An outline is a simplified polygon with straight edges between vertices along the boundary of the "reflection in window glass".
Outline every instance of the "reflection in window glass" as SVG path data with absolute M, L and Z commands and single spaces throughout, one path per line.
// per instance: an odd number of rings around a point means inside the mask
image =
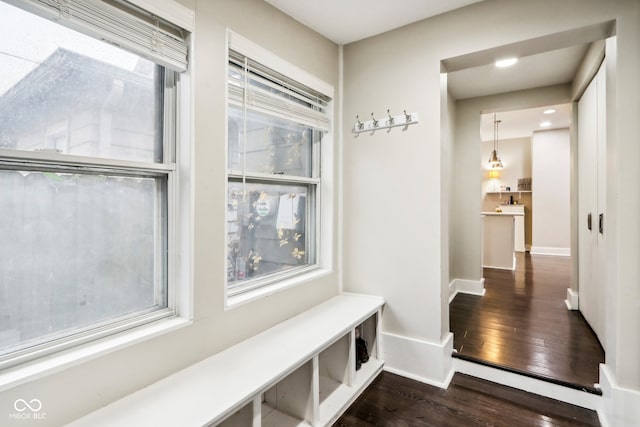
M 307 208 L 310 195 L 307 186 L 282 184 L 246 183 L 231 181 L 229 187 L 227 218 L 228 253 L 227 264 L 227 283 L 232 286 L 245 280 L 263 277 L 276 272 L 280 272 L 314 262 L 307 243 L 312 240 L 307 235 L 308 223 Z
M 0 172 L 0 236 L 0 328 L 0 355 L 88 328 L 109 320 L 131 317 L 145 312 L 167 307 L 165 259 L 166 239 L 165 223 L 166 201 L 162 195 L 166 183 L 161 178 L 5 170 Z
M 238 52 L 230 45 L 227 80 L 228 112 L 227 133 L 227 177 L 228 183 L 227 206 L 227 295 L 233 296 L 304 274 L 319 267 L 320 193 L 322 171 L 321 156 L 323 141 L 331 127 L 329 98 L 295 79 Z M 276 59 L 271 53 L 263 52 L 264 59 Z M 286 72 L 297 73 L 293 67 Z
M 127 52 L 11 6 L 0 1 L 0 128 L 0 148 L 30 151 L 46 151 L 74 155 L 149 162 L 162 162 L 162 102 L 163 68 L 139 56 Z
M 245 166 L 247 172 L 311 177 L 312 165 L 312 147 L 313 129 L 296 123 L 249 111 L 245 114 L 240 108 L 229 106 L 228 140 L 229 148 L 229 169 L 237 171 L 243 171 Z M 246 165 L 243 164 L 242 154 L 245 150 L 244 143 L 246 143 Z M 244 136 L 246 126 L 246 141 Z

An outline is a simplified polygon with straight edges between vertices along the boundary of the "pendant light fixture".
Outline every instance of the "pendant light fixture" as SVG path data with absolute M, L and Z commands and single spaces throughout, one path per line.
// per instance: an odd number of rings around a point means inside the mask
M 496 119 L 496 115 L 494 112 L 494 137 L 493 141 L 494 143 L 493 150 L 490 156 L 489 163 L 491 169 L 502 169 L 503 165 L 500 158 L 499 158 L 497 150 L 498 150 L 498 129 L 500 121 Z

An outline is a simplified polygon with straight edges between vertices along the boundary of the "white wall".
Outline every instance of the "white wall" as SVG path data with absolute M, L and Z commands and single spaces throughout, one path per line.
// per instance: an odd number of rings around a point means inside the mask
M 537 131 L 532 134 L 532 195 L 533 205 L 532 232 L 532 246 L 531 250 L 532 254 L 571 255 L 570 227 L 570 138 L 569 129 L 557 129 L 546 131 Z
M 289 62 L 338 88 L 339 79 L 337 46 L 261 0 L 226 0 L 206 1 L 182 0 L 184 5 L 195 10 L 195 45 L 191 54 L 195 96 L 193 101 L 195 145 L 193 151 L 195 173 L 193 177 L 194 225 L 192 246 L 194 319 L 192 325 L 23 384 L 0 394 L 0 425 L 9 425 L 4 408 L 11 408 L 17 398 L 39 398 L 46 408 L 47 420 L 33 425 L 60 425 L 149 384 L 167 375 L 245 339 L 337 294 L 339 278 L 336 271 L 325 277 L 230 310 L 224 311 L 226 182 L 225 172 L 226 122 L 226 34 L 227 28 L 257 43 Z M 337 223 L 338 202 L 335 194 L 325 193 L 323 202 L 333 207 L 333 221 Z M 332 237 L 333 266 L 337 265 L 339 253 L 337 228 Z M 15 424 L 24 427 L 27 423 L 17 420 Z M 339 155 L 337 140 L 333 150 Z M 334 186 L 339 172 L 332 177 Z
M 344 195 L 344 289 L 381 294 L 388 300 L 382 330 L 435 346 L 443 346 L 446 329 L 442 314 L 449 309 L 442 301 L 442 272 L 440 264 L 444 261 L 439 239 L 443 236 L 441 180 L 450 177 L 441 160 L 443 132 L 439 125 L 442 112 L 440 80 L 441 61 L 447 59 L 616 19 L 618 56 L 611 61 L 618 74 L 610 79 L 619 97 L 610 96 L 609 101 L 616 100 L 617 112 L 609 126 L 617 141 L 610 145 L 609 170 L 617 175 L 609 181 L 608 204 L 618 205 L 617 195 L 625 182 L 640 182 L 640 168 L 636 167 L 640 152 L 640 145 L 635 143 L 640 132 L 640 110 L 637 77 L 640 73 L 640 53 L 637 48 L 640 31 L 639 3 L 634 0 L 542 0 L 534 2 L 517 2 L 506 0 L 487 0 L 456 11 L 425 20 L 345 47 L 344 104 Z M 623 386 L 640 389 L 640 337 L 631 330 L 640 323 L 640 262 L 640 224 L 633 218 L 640 207 L 640 196 L 624 193 L 625 209 L 608 206 L 612 239 L 610 255 L 614 271 L 608 279 L 616 293 L 616 330 L 624 333 L 625 347 L 607 355 L 607 363 Z M 480 175 L 477 167 L 480 156 L 479 131 L 479 110 L 466 111 L 474 106 L 457 103 L 455 144 L 451 151 L 454 161 L 454 180 L 450 200 L 451 253 L 457 256 L 451 263 L 468 264 L 468 260 L 480 259 Z M 352 137 L 349 132 L 356 114 L 383 113 L 387 108 L 420 112 L 421 123 L 404 132 L 394 131 Z M 469 132 L 459 118 L 474 116 L 478 121 Z M 425 351 L 424 365 L 445 364 L 445 359 L 431 358 Z M 475 279 L 481 276 L 479 262 L 466 273 Z M 458 147 L 458 142 L 472 139 L 474 146 Z M 475 178 L 462 179 L 467 170 L 475 171 Z

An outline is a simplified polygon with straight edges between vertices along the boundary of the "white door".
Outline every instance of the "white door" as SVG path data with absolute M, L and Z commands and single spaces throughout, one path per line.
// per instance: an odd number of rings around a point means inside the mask
M 578 103 L 578 239 L 579 309 L 604 346 L 604 313 L 605 301 L 604 264 L 605 260 L 604 229 L 604 214 L 606 182 L 606 153 L 605 126 L 604 67 L 602 67 L 591 82 Z
M 600 340 L 602 346 L 605 347 L 606 292 L 607 287 L 606 278 L 606 259 L 607 254 L 606 250 L 607 222 L 606 208 L 607 168 L 606 117 L 606 69 L 604 64 L 602 64 L 596 77 L 598 93 L 597 94 L 597 125 L 598 129 L 597 146 L 597 170 L 598 178 L 597 197 L 598 231 L 596 235 L 597 243 L 596 257 L 597 263 L 597 270 L 595 276 L 595 288 L 597 303 L 598 319 L 595 326 L 592 327 Z

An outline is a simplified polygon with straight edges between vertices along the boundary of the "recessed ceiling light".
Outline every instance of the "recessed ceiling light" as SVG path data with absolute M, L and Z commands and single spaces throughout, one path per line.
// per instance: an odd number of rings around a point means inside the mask
M 548 109 L 543 112 L 545 114 L 552 114 L 556 112 L 556 110 L 554 109 Z
M 495 61 L 495 66 L 501 68 L 508 67 L 512 66 L 518 62 L 518 59 L 514 57 L 510 58 L 507 58 Z
M 544 121 L 540 123 L 540 127 L 549 127 L 551 126 L 551 122 L 549 121 Z

